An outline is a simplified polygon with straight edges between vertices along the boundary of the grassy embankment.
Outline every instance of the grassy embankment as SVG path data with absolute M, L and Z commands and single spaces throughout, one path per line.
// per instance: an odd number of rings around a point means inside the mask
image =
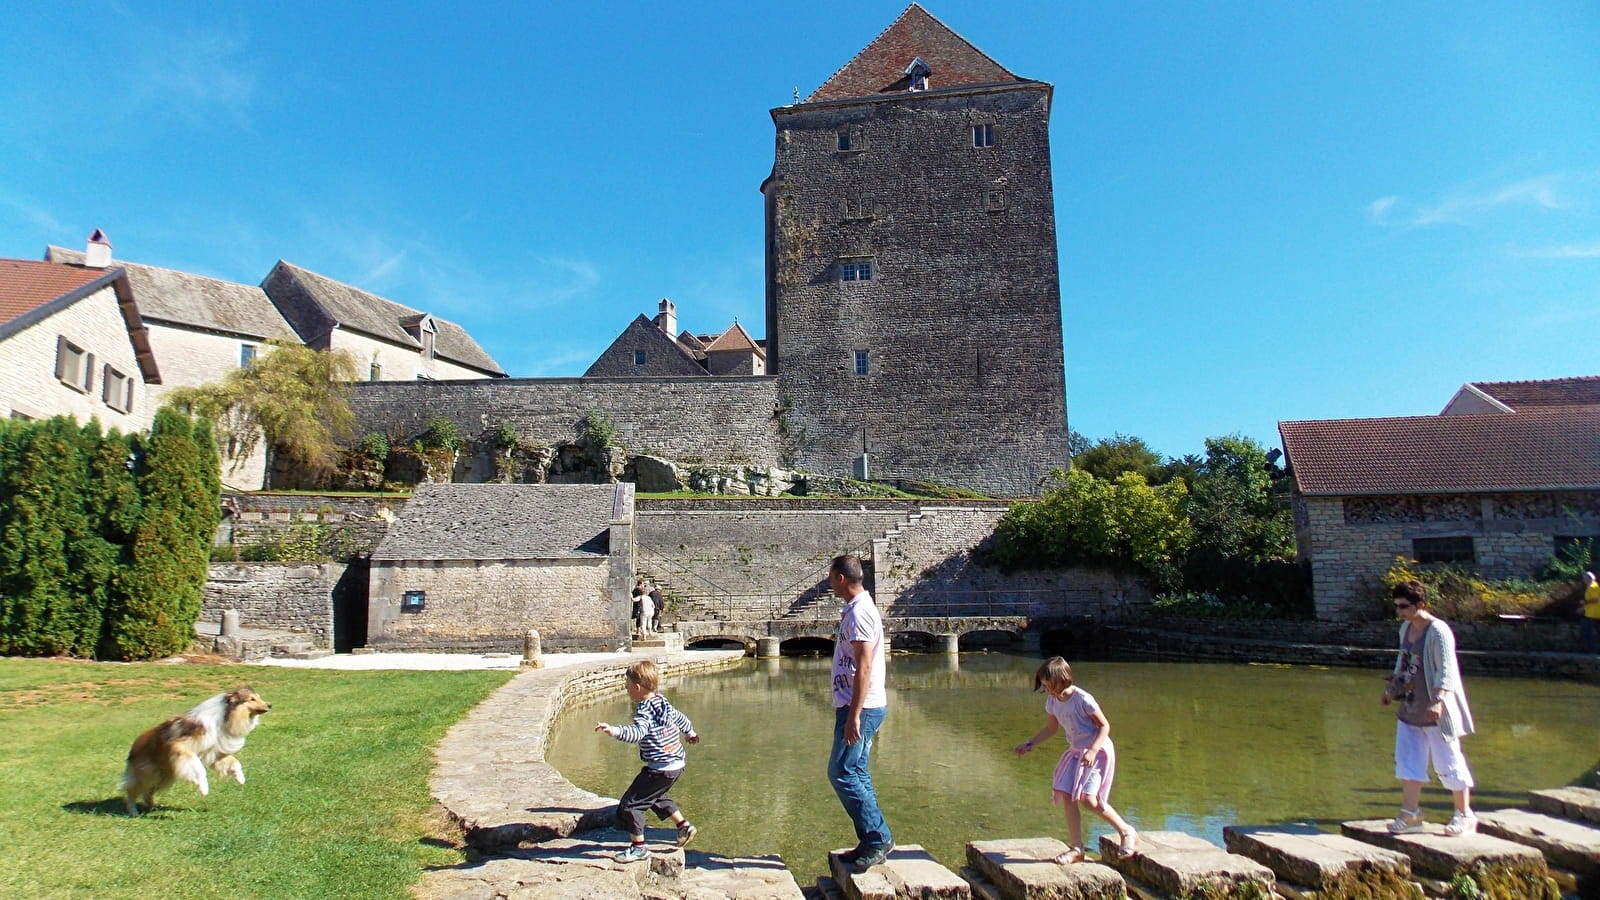
M 447 728 L 513 674 L 505 672 L 350 672 L 228 665 L 113 664 L 0 658 L 0 897 L 405 897 L 424 866 L 451 865 L 463 859 L 458 849 L 438 838 L 444 825 L 432 810 L 426 780 L 433 766 L 432 749 Z M 204 798 L 185 783 L 157 795 L 155 811 L 129 819 L 117 787 L 128 748 L 136 734 L 220 691 L 249 683 L 273 706 L 239 755 L 248 780 L 245 785 L 211 776 L 211 793 Z

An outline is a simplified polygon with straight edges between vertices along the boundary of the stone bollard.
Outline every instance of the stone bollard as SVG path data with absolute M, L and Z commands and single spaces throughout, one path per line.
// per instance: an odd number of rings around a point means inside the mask
M 954 633 L 943 633 L 934 636 L 934 651 L 949 654 L 955 654 L 959 653 L 959 635 Z
M 777 658 L 780 654 L 780 639 L 776 637 L 759 637 L 756 642 L 756 657 L 760 659 Z
M 220 630 L 220 635 L 224 637 L 237 637 L 240 630 L 240 612 L 234 609 L 224 610 Z
M 531 629 L 526 632 L 522 666 L 528 668 L 542 668 L 543 664 L 540 633 L 536 630 Z

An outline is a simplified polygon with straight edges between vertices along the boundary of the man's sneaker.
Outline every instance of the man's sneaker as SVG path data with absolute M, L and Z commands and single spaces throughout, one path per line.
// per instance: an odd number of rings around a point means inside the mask
M 875 866 L 883 864 L 887 859 L 889 853 L 895 848 L 892 842 L 881 847 L 871 848 L 864 850 L 851 865 L 852 870 L 859 874 Z
M 1388 831 L 1392 834 L 1407 834 L 1424 832 L 1425 824 L 1420 810 L 1406 810 L 1402 809 L 1395 819 L 1388 824 Z
M 639 861 L 648 858 L 649 854 L 644 844 L 630 844 L 628 848 L 616 854 L 614 858 L 617 862 L 627 863 Z
M 866 851 L 864 847 L 858 846 L 854 848 L 840 853 L 839 852 L 838 857 L 845 865 L 849 866 L 853 865 L 862 854 Z
M 682 847 L 691 841 L 697 835 L 697 828 L 687 821 L 677 827 L 677 846 Z

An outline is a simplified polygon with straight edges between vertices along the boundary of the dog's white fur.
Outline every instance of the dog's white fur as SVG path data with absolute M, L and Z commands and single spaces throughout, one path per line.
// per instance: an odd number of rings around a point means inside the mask
M 245 782 L 244 770 L 234 755 L 242 749 L 247 735 L 257 726 L 260 716 L 272 708 L 248 687 L 212 696 L 183 715 L 173 717 L 141 734 L 131 747 L 120 786 L 130 815 L 137 815 L 140 806 L 153 807 L 153 795 L 176 781 L 192 783 L 203 797 L 209 793 L 207 766 L 223 777 L 232 776 L 240 785 Z

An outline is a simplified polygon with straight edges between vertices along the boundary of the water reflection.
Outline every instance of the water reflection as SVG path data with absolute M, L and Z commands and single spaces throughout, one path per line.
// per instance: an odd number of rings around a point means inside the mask
M 1220 843 L 1223 825 L 1306 821 L 1328 824 L 1354 817 L 1388 818 L 1399 803 L 1392 772 L 1393 714 L 1377 705 L 1383 682 L 1375 670 L 1200 664 L 1083 662 L 1073 665 L 1079 682 L 1098 698 L 1112 724 L 1120 758 L 1112 801 L 1137 828 L 1185 830 Z M 875 744 L 873 769 L 883 808 L 900 843 L 921 843 L 948 866 L 960 865 L 966 840 L 1065 834 L 1060 812 L 1050 805 L 1049 775 L 1064 745 L 1018 759 L 1009 750 L 1044 723 L 1043 696 L 1028 691 L 1037 659 L 993 653 L 962 655 L 895 655 L 890 663 L 890 715 Z M 702 848 L 727 853 L 781 853 L 804 883 L 821 871 L 827 849 L 853 845 L 853 833 L 824 776 L 832 721 L 826 659 L 749 660 L 739 669 L 666 684 L 663 691 L 691 717 L 703 736 L 674 795 L 700 829 Z M 1527 789 L 1567 784 L 1595 765 L 1600 747 L 1593 724 L 1600 720 L 1600 687 L 1557 682 L 1476 678 L 1467 683 L 1480 730 L 1465 745 L 1480 786 L 1477 805 L 1486 808 L 1521 802 Z M 550 760 L 577 785 L 616 797 L 639 767 L 634 750 L 589 732 L 595 719 L 622 720 L 631 713 L 619 681 L 617 698 L 568 711 L 551 734 Z M 1448 794 L 1434 787 L 1424 797 L 1430 818 L 1447 818 Z M 1091 843 L 1106 826 L 1086 816 Z

